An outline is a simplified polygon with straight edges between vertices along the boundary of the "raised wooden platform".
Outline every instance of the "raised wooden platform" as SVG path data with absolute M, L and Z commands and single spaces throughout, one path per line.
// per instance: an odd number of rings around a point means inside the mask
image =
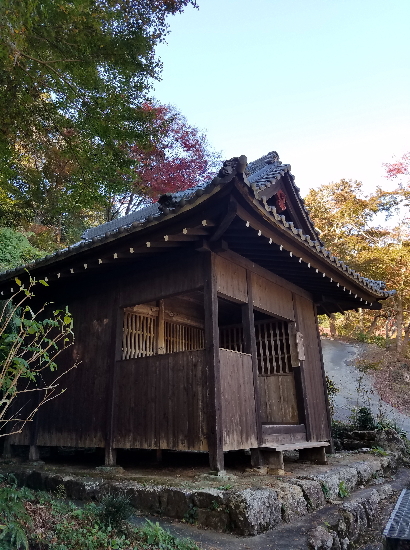
M 321 441 L 319 442 L 300 442 L 285 444 L 278 444 L 274 442 L 264 444 L 259 447 L 260 449 L 280 451 L 282 452 L 284 451 L 297 450 L 322 447 L 326 447 L 330 445 L 330 443 L 326 441 Z
M 255 449 L 251 449 L 251 459 L 253 467 L 268 466 L 270 474 L 284 474 L 284 464 L 283 451 L 298 450 L 300 459 L 323 465 L 327 464 L 327 459 L 325 449 L 331 444 L 327 441 L 312 442 L 301 442 L 282 444 L 272 442 L 268 444 L 264 444 Z

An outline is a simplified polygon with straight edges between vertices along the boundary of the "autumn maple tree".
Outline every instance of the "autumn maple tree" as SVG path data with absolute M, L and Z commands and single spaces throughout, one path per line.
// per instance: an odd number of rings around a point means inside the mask
M 152 136 L 148 145 L 134 144 L 130 149 L 130 156 L 135 162 L 135 178 L 127 193 L 115 198 L 121 212 L 126 214 L 144 202 L 155 200 L 164 193 L 174 193 L 207 181 L 211 178 L 220 162 L 220 155 L 211 149 L 204 133 L 188 123 L 186 119 L 174 106 L 155 103 L 145 103 L 142 107 L 150 122 Z

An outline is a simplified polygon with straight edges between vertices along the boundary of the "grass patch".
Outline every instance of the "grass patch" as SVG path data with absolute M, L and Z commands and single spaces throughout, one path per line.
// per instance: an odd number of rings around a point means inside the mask
M 142 528 L 134 527 L 127 521 L 133 512 L 126 495 L 108 495 L 98 503 L 89 503 L 80 508 L 71 502 L 61 499 L 62 495 L 60 490 L 56 495 L 17 487 L 13 479 L 2 477 L 0 481 L 0 550 L 66 550 L 199 550 L 198 546 L 190 540 L 177 538 L 157 524 L 148 521 Z

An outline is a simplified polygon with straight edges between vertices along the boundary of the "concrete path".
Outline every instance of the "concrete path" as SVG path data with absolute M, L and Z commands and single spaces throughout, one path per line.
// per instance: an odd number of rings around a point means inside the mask
M 372 387 L 372 376 L 358 371 L 353 365 L 349 364 L 355 357 L 359 353 L 361 344 L 350 344 L 335 340 L 326 339 L 322 339 L 323 356 L 326 373 L 340 390 L 336 395 L 334 400 L 335 410 L 334 418 L 338 420 L 347 421 L 351 413 L 352 407 L 369 406 L 376 418 L 380 412 L 389 419 L 395 421 L 400 428 L 406 431 L 408 437 L 410 437 L 410 418 L 388 404 L 382 401 L 376 390 Z

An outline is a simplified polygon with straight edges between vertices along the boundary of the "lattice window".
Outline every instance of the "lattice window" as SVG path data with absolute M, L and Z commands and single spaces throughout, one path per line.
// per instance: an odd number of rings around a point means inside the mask
M 204 348 L 204 330 L 197 327 L 169 322 L 165 322 L 165 353 L 172 353 L 182 351 L 190 351 L 202 349 Z
M 157 322 L 157 318 L 150 316 L 129 312 L 124 312 L 123 338 L 122 353 L 122 358 L 126 359 L 142 357 L 153 355 L 157 353 L 156 346 Z
M 146 315 L 129 311 L 124 311 L 122 350 L 122 359 L 129 359 L 149 356 L 161 353 L 173 353 L 183 351 L 192 351 L 204 348 L 204 329 L 202 328 L 182 323 L 178 323 L 170 321 L 163 321 L 163 331 L 161 332 L 157 309 L 152 307 L 152 314 Z M 163 335 L 162 346 L 159 341 L 160 332 Z
M 265 376 L 290 373 L 292 367 L 290 337 L 288 323 L 284 321 L 274 320 L 268 320 L 264 321 L 259 321 L 255 323 L 255 330 L 258 364 L 258 371 L 260 375 Z
M 243 329 L 242 325 L 230 325 L 232 326 L 220 327 L 220 347 L 224 349 L 240 352 L 243 352 L 244 348 L 243 339 Z

